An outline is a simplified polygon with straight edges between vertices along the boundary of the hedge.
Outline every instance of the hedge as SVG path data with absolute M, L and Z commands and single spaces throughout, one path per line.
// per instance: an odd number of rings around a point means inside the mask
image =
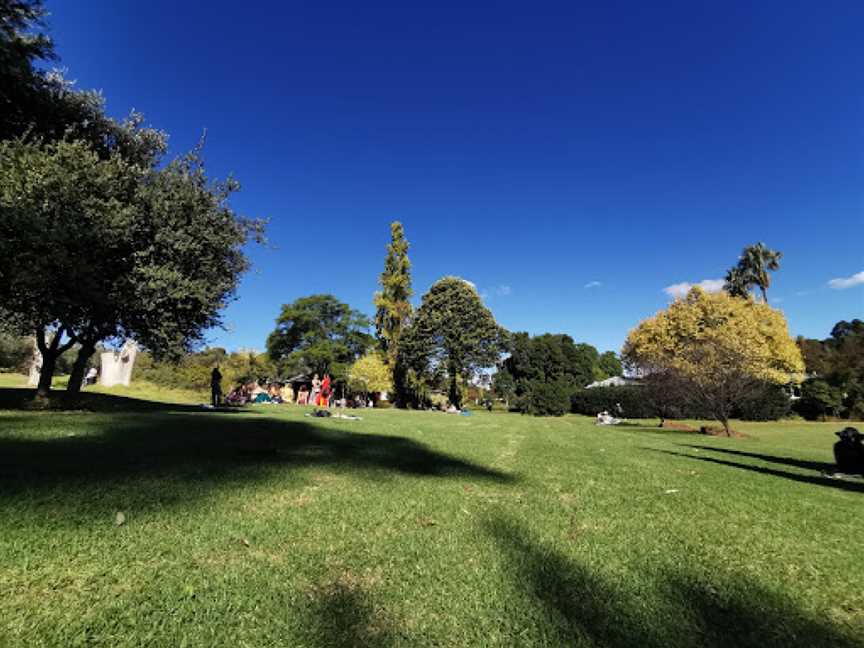
M 571 397 L 571 412 L 579 414 L 593 416 L 604 410 L 619 416 L 616 404 L 621 404 L 621 416 L 628 418 L 658 418 L 658 412 L 647 396 L 646 392 L 641 386 L 622 386 L 620 387 L 601 387 L 577 390 Z M 741 403 L 733 413 L 733 418 L 744 420 L 759 421 L 775 420 L 788 416 L 791 412 L 791 402 L 785 390 L 781 386 L 768 385 L 760 392 L 756 392 L 753 397 Z M 712 419 L 711 414 L 694 403 L 688 403 L 676 412 L 674 418 L 691 419 Z

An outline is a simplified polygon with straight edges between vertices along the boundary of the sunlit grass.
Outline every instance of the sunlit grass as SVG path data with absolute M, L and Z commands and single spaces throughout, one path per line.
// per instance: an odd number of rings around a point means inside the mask
M 484 411 L 467 417 L 417 412 L 362 411 L 363 421 L 309 419 L 300 407 L 261 407 L 225 414 L 169 406 L 155 412 L 0 412 L 0 643 L 15 646 L 389 646 L 393 645 L 502 646 L 851 646 L 864 644 L 864 570 L 859 543 L 864 534 L 864 482 L 824 477 L 837 424 L 787 423 L 735 424 L 748 438 L 732 440 L 658 430 L 647 425 L 598 428 L 587 418 L 539 419 Z M 150 393 L 163 402 L 180 398 Z

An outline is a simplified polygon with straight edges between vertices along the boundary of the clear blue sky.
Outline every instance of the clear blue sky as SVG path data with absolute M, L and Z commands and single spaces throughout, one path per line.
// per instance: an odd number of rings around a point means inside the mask
M 250 249 L 255 265 L 225 316 L 231 330 L 212 334 L 215 345 L 262 348 L 281 304 L 311 293 L 330 292 L 368 314 L 393 219 L 406 225 L 418 297 L 439 277 L 455 273 L 476 283 L 501 324 L 512 330 L 566 332 L 603 350 L 618 350 L 629 328 L 668 303 L 667 286 L 720 278 L 746 244 L 761 240 L 785 254 L 769 294 L 787 314 L 792 333 L 825 338 L 834 322 L 864 315 L 864 2 L 808 2 L 643 3 L 444 3 L 204 2 L 91 0 L 87 3 L 46 0 L 62 64 L 81 87 L 102 89 L 115 116 L 138 108 L 151 124 L 169 131 L 174 153 L 190 148 L 206 127 L 208 168 L 215 175 L 234 173 L 244 187 L 233 203 L 244 214 L 270 217 L 270 248 Z M 828 281 L 843 278 L 853 286 L 832 289 Z

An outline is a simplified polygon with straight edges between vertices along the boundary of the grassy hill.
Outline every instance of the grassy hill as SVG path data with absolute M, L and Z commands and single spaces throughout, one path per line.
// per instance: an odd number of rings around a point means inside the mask
M 864 481 L 825 477 L 837 424 L 796 423 L 736 424 L 747 438 L 731 440 L 653 428 L 645 423 L 599 429 L 587 418 L 539 419 L 485 411 L 468 417 L 423 412 L 363 411 L 361 421 L 309 419 L 305 408 L 267 405 L 236 412 L 211 412 L 176 402 L 201 403 L 200 394 L 170 394 L 139 386 L 138 401 L 105 394 L 90 396 L 89 412 L 26 411 L 20 408 L 22 390 L 0 388 L 0 509 L 0 645 L 29 646 L 559 646 L 864 646 L 864 570 L 860 540 L 864 535 Z

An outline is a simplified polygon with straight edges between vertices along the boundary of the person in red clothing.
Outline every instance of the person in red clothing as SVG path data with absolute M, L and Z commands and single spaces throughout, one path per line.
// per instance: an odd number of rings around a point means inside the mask
M 329 374 L 325 374 L 324 378 L 321 385 L 321 390 L 318 404 L 322 407 L 329 407 L 329 401 L 331 394 L 331 379 Z

